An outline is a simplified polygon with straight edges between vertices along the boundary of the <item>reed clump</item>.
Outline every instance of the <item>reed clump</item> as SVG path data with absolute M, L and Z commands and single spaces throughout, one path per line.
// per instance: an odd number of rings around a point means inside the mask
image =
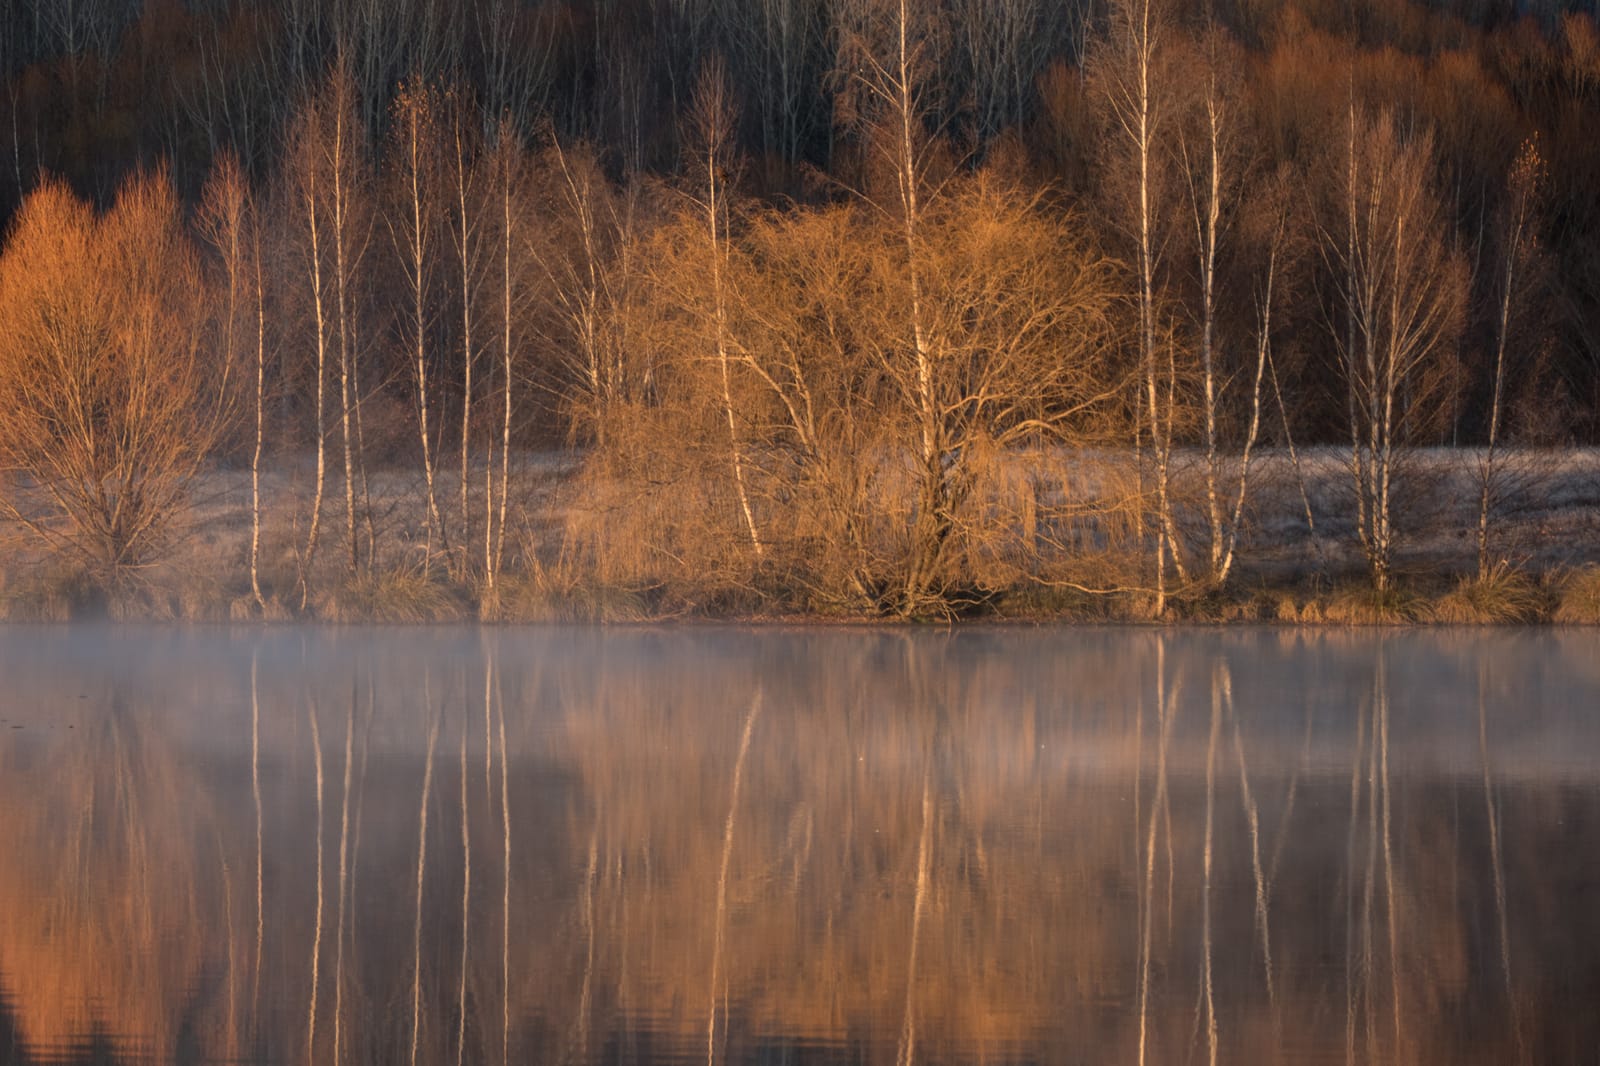
M 479 617 L 481 621 L 520 624 L 558 623 L 586 624 L 642 622 L 661 615 L 651 605 L 661 601 L 660 586 L 616 584 L 594 581 L 574 573 L 567 567 L 549 569 L 537 567 L 531 572 L 518 574 L 503 581 L 493 595 L 479 598 Z
M 1335 590 L 1320 607 L 1322 618 L 1327 623 L 1354 626 L 1404 625 L 1428 621 L 1432 616 L 1431 606 L 1425 596 L 1408 584 L 1394 583 L 1381 590 L 1369 584 L 1354 585 Z
M 459 591 L 444 584 L 429 571 L 418 565 L 402 565 L 360 571 L 348 577 L 318 601 L 316 614 L 324 620 L 338 622 L 369 622 L 399 624 L 416 624 L 459 620 L 467 615 L 466 604 Z
M 1588 566 L 1570 572 L 1559 582 L 1558 591 L 1559 601 L 1553 615 L 1553 621 L 1564 624 L 1600 624 L 1600 566 Z
M 1449 624 L 1529 624 L 1548 616 L 1551 607 L 1549 593 L 1530 577 L 1517 569 L 1502 564 L 1485 574 L 1464 577 L 1434 603 L 1432 610 L 1433 620 Z

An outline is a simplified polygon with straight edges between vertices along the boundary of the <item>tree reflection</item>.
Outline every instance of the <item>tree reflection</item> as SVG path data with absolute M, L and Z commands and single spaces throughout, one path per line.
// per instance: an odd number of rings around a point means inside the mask
M 148 708 L 104 689 L 90 694 L 100 711 L 71 731 L 62 730 L 36 747 L 0 749 L 0 856 L 0 970 L 23 1049 L 82 1046 L 99 1033 L 112 1048 L 168 1060 L 196 1015 L 226 1007 L 227 978 L 215 969 L 240 962 L 236 948 L 212 958 L 206 948 L 235 942 L 219 935 L 207 943 L 193 931 L 229 928 L 223 909 L 232 901 L 231 870 L 239 868 L 222 849 L 217 814 L 206 787 L 162 734 L 141 724 Z
M 25 1064 L 98 1039 L 117 1056 L 165 1061 L 384 1062 L 738 1062 L 791 1053 L 855 1061 L 1290 1061 L 1314 1057 L 1385 1063 L 1543 1061 L 1600 1033 L 1562 1005 L 1600 940 L 1582 899 L 1584 849 L 1600 837 L 1595 785 L 1516 773 L 1500 708 L 1511 691 L 1479 649 L 1337 636 L 1110 634 L 703 634 L 642 632 L 522 643 L 499 635 L 393 664 L 360 649 L 269 682 L 255 648 L 234 676 L 214 679 L 215 717 L 200 740 L 169 707 L 196 693 L 94 690 L 74 729 L 0 746 L 0 1030 L 14 1025 Z M 1419 698 L 1412 680 L 1420 656 L 1437 665 L 1454 702 Z

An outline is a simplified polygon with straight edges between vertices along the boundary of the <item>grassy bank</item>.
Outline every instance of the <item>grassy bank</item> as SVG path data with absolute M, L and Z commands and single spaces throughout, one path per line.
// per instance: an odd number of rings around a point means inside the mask
M 341 491 L 330 491 L 324 503 L 321 541 L 308 566 L 305 555 L 311 476 L 309 468 L 280 465 L 264 478 L 256 582 L 250 575 L 251 491 L 248 471 L 216 470 L 204 476 L 161 561 L 133 572 L 111 586 L 25 530 L 10 528 L 0 536 L 0 618 L 10 621 L 139 620 L 215 623 L 304 621 L 405 624 L 448 622 L 601 624 L 677 620 L 865 622 L 891 617 L 869 599 L 842 601 L 820 596 L 775 559 L 742 568 L 712 564 L 699 569 L 665 557 L 658 576 L 638 561 L 653 550 L 627 516 L 597 508 L 579 456 L 524 456 L 516 471 L 501 565 L 492 586 L 472 557 L 483 551 L 481 530 L 471 550 L 430 541 L 421 479 L 405 471 L 376 474 L 369 485 L 371 524 L 356 522 L 354 567 Z M 1474 452 L 1440 450 L 1413 467 L 1395 583 L 1381 594 L 1373 589 L 1348 515 L 1341 456 L 1336 452 L 1301 454 L 1297 470 L 1286 455 L 1268 454 L 1253 481 L 1239 565 L 1225 587 L 1170 582 L 1163 611 L 1149 579 L 1152 560 L 1131 555 L 1101 582 L 1014 570 L 951 589 L 944 608 L 911 621 L 1357 625 L 1434 624 L 1600 624 L 1600 452 L 1545 453 L 1523 485 L 1500 496 L 1491 521 L 1492 565 L 1478 575 Z M 625 579 L 602 564 L 620 552 L 631 557 Z M 468 513 L 482 513 L 482 491 L 469 489 Z M 458 483 L 444 482 L 439 497 L 454 502 Z
M 0 570 L 0 621 L 59 622 L 90 620 L 214 623 L 311 621 L 348 624 L 418 624 L 476 622 L 495 624 L 621 624 L 670 621 L 822 622 L 832 624 L 894 620 L 880 613 L 815 609 L 779 594 L 714 595 L 699 601 L 658 586 L 611 586 L 541 574 L 511 574 L 491 598 L 479 584 L 458 580 L 442 567 L 430 573 L 414 566 L 364 572 L 315 585 L 304 608 L 274 596 L 261 608 L 247 583 L 172 564 L 156 568 L 129 587 L 109 591 L 95 586 L 83 573 L 58 563 Z M 1356 574 L 1331 584 L 1319 578 L 1177 592 L 1158 617 L 1151 593 L 1138 591 L 1097 594 L 1041 586 L 977 592 L 950 615 L 917 619 L 912 622 L 1141 624 L 1448 625 L 1600 624 L 1600 566 L 1536 573 L 1501 571 L 1484 578 L 1410 574 L 1385 593 L 1377 593 Z

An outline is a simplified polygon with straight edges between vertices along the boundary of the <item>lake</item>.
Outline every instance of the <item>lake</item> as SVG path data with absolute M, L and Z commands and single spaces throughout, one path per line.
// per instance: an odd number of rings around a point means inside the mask
M 428 1063 L 1593 1063 L 1600 1035 L 1600 633 L 1578 630 L 737 629 L 202 629 L 74 626 L 0 628 L 0 1064 L 95 1062 Z

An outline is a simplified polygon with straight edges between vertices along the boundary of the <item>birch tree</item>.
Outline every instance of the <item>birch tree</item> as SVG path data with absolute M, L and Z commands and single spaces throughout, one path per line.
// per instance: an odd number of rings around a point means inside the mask
M 908 0 L 841 0 L 838 11 L 839 57 L 846 117 L 855 119 L 869 167 L 883 170 L 886 193 L 866 196 L 867 202 L 896 225 L 904 266 L 900 299 L 908 343 L 904 353 L 895 353 L 894 365 L 908 372 L 897 375 L 917 429 L 914 478 L 917 498 L 901 596 L 901 609 L 907 614 L 922 610 L 934 596 L 946 541 L 953 526 L 954 486 L 944 459 L 947 453 L 935 391 L 935 365 L 938 360 L 924 304 L 921 234 L 923 215 L 938 188 L 936 168 L 942 156 L 927 127 L 930 95 L 939 42 L 936 14 Z
M 220 260 L 225 288 L 221 344 L 224 368 L 242 367 L 244 348 L 253 348 L 252 444 L 251 453 L 251 531 L 248 560 L 252 596 L 262 611 L 267 608 L 259 577 L 260 530 L 262 517 L 260 478 L 264 430 L 265 361 L 265 311 L 260 252 L 261 234 L 255 199 L 236 156 L 226 152 L 218 158 L 202 192 L 198 219 L 200 232 Z
M 402 85 L 392 106 L 390 156 L 393 194 L 397 207 L 386 214 L 388 229 L 403 272 L 407 298 L 407 314 L 402 328 L 408 348 L 408 361 L 415 393 L 418 440 L 423 464 L 426 517 L 425 571 L 431 564 L 436 549 L 449 554 L 449 536 L 438 502 L 435 471 L 438 446 L 435 436 L 439 417 L 430 398 L 430 362 L 428 346 L 434 319 L 432 284 L 436 256 L 435 247 L 440 176 L 437 94 L 414 77 Z
M 1197 326 L 1203 431 L 1205 511 L 1207 534 L 1206 576 L 1212 584 L 1225 584 L 1232 570 L 1254 447 L 1259 432 L 1261 399 L 1271 325 L 1271 303 L 1277 265 L 1277 244 L 1281 241 L 1282 201 L 1263 190 L 1279 210 L 1272 224 L 1278 231 L 1267 236 L 1264 291 L 1257 306 L 1258 324 L 1254 368 L 1228 366 L 1219 322 L 1224 251 L 1238 211 L 1245 161 L 1239 138 L 1241 121 L 1235 102 L 1242 94 L 1243 52 L 1219 27 L 1209 27 L 1197 42 L 1192 82 L 1193 94 L 1179 127 L 1176 148 L 1186 202 L 1192 266 L 1198 292 Z M 1241 379 L 1248 422 L 1236 456 L 1225 456 L 1224 421 L 1231 383 Z
M 734 119 L 725 72 L 719 64 L 707 64 L 694 93 L 690 123 L 698 179 L 703 183 L 694 198 L 696 212 L 703 218 L 710 265 L 712 347 L 720 381 L 721 410 L 725 422 L 735 491 L 752 552 L 759 560 L 765 552 L 752 508 L 744 451 L 734 405 L 731 377 L 733 363 L 728 284 L 729 204 L 728 177 L 732 164 L 729 142 Z
M 317 108 L 313 101 L 297 118 L 289 133 L 285 164 L 293 209 L 305 225 L 304 266 L 311 302 L 314 357 L 312 361 L 314 484 L 304 548 L 299 553 L 298 566 L 299 608 L 304 611 L 309 601 L 310 575 L 318 549 L 326 480 L 327 444 L 326 387 L 331 312 L 324 282 L 325 248 L 323 214 L 326 178 L 321 174 Z
M 299 216 L 304 220 L 306 267 L 310 291 L 314 337 L 315 486 L 306 544 L 301 563 L 301 607 L 309 597 L 308 575 L 317 551 L 326 483 L 329 375 L 337 376 L 337 417 L 343 472 L 346 570 L 353 573 L 359 563 L 358 518 L 367 524 L 369 555 L 375 538 L 370 521 L 361 417 L 362 391 L 359 369 L 361 342 L 357 312 L 357 274 L 368 238 L 360 187 L 365 178 L 364 136 L 357 118 L 356 88 L 346 64 L 340 61 L 291 127 L 287 164 Z M 363 504 L 358 511 L 358 490 Z
M 525 183 L 529 165 L 510 112 L 502 112 L 496 128 L 496 140 L 486 162 L 493 184 L 491 208 L 495 216 L 497 295 L 499 318 L 498 336 L 500 389 L 499 468 L 498 489 L 494 475 L 495 459 L 492 448 L 486 462 L 484 561 L 486 587 L 491 603 L 496 595 L 496 583 L 502 564 L 508 515 L 515 384 L 523 373 L 524 319 L 528 303 L 525 225 Z
M 1333 333 L 1346 389 L 1350 442 L 1349 465 L 1356 512 L 1356 532 L 1376 592 L 1386 593 L 1392 586 L 1396 538 L 1394 493 L 1406 452 L 1437 412 L 1436 359 L 1458 340 L 1464 301 L 1465 269 L 1460 254 L 1447 243 L 1445 219 L 1432 191 L 1434 163 L 1431 134 L 1403 131 L 1389 111 L 1370 116 L 1360 112 L 1352 99 L 1348 112 L 1345 157 L 1334 177 L 1340 220 L 1323 228 L 1322 243 L 1334 276 L 1344 321 Z
M 367 534 L 368 564 L 372 564 L 376 548 L 367 481 L 363 417 L 364 399 L 360 368 L 362 346 L 358 314 L 358 276 L 370 233 L 370 220 L 366 217 L 368 165 L 363 125 L 359 121 L 357 86 L 343 61 L 336 66 L 330 80 L 328 110 L 331 126 L 326 139 L 334 262 L 335 307 L 337 315 L 341 438 L 343 461 L 348 570 L 355 572 L 360 562 L 358 535 L 358 484 L 360 500 L 359 516 Z
M 551 132 L 537 162 L 531 188 L 542 191 L 539 231 L 527 233 L 527 246 L 541 279 L 532 321 L 558 377 L 554 388 L 566 406 L 573 437 L 604 447 L 613 409 L 634 391 L 627 377 L 625 310 L 639 281 L 638 232 L 639 199 L 636 188 L 618 189 L 607 179 L 593 150 L 585 144 L 566 146 Z
M 1160 278 L 1165 250 L 1170 176 L 1163 164 L 1170 109 L 1162 91 L 1171 79 L 1163 77 L 1169 27 L 1157 0 L 1116 0 L 1111 6 L 1105 32 L 1091 56 L 1091 76 L 1106 106 L 1109 119 L 1108 182 L 1118 215 L 1116 224 L 1130 242 L 1135 273 L 1137 316 L 1137 359 L 1142 378 L 1142 438 L 1148 436 L 1155 462 L 1157 527 L 1156 612 L 1165 611 L 1169 557 L 1181 582 L 1188 583 L 1170 497 L 1170 465 L 1174 394 L 1169 375 L 1164 377 L 1162 354 L 1173 355 L 1162 339 L 1171 336 L 1161 304 Z M 1162 396 L 1164 380 L 1167 384 L 1165 402 Z
M 1486 445 L 1479 467 L 1479 493 L 1476 538 L 1478 580 L 1487 580 L 1491 575 L 1490 524 L 1496 496 L 1504 490 L 1503 458 L 1499 452 L 1503 427 L 1507 374 L 1524 363 L 1512 349 L 1513 337 L 1524 311 L 1525 294 L 1538 277 L 1540 206 L 1541 189 L 1544 179 L 1544 164 L 1534 139 L 1523 143 L 1507 177 L 1505 195 L 1495 218 L 1495 273 L 1492 378 Z
M 477 154 L 480 146 L 475 125 L 475 107 L 456 90 L 447 95 L 448 125 L 447 134 L 448 226 L 457 268 L 457 296 L 460 319 L 460 386 L 458 520 L 462 555 L 460 566 L 462 574 L 468 570 L 468 554 L 473 537 L 470 504 L 472 421 L 475 393 L 474 374 L 477 367 L 480 341 L 474 338 L 484 254 Z

